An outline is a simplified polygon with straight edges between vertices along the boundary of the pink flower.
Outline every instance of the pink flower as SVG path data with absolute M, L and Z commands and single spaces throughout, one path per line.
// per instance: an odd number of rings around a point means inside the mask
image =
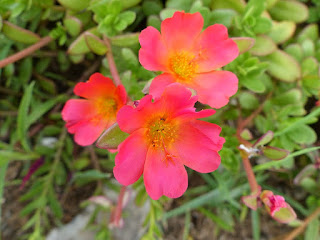
M 221 149 L 225 139 L 219 136 L 221 128 L 214 124 L 198 120 L 196 119 L 211 116 L 216 112 L 211 109 L 198 112 L 195 111 L 194 105 L 197 100 L 197 96 L 191 97 L 191 92 L 180 84 L 176 83 L 168 86 L 159 98 L 152 102 L 152 96 L 148 95 L 141 99 L 137 107 L 125 106 L 120 109 L 117 115 L 117 121 L 121 130 L 131 135 L 123 142 L 118 147 L 119 152 L 115 159 L 115 166 L 113 171 L 116 179 L 123 185 L 129 185 L 137 181 L 143 173 L 146 190 L 152 199 L 158 199 L 163 195 L 173 198 L 179 197 L 186 191 L 188 184 L 188 177 L 184 165 L 202 173 L 207 173 L 216 170 L 220 164 L 220 155 L 216 152 Z
M 86 99 L 72 99 L 67 101 L 62 111 L 62 117 L 66 124 L 69 133 L 75 134 L 75 142 L 80 145 L 84 146 L 92 144 L 99 137 L 102 132 L 116 122 L 116 115 L 118 111 L 127 101 L 127 95 L 123 86 L 121 85 L 115 86 L 110 78 L 105 77 L 99 73 L 94 73 L 87 82 L 83 83 L 82 82 L 77 84 L 74 89 L 74 93 L 79 96 Z
M 150 88 L 150 94 L 156 98 L 161 96 L 161 94 L 167 85 L 178 82 L 196 91 L 200 102 L 207 104 L 214 108 L 218 108 L 222 107 L 228 103 L 230 97 L 236 93 L 238 88 L 238 79 L 232 72 L 217 70 L 232 61 L 238 56 L 239 51 L 235 42 L 228 37 L 227 28 L 221 24 L 217 24 L 210 26 L 202 32 L 203 23 L 203 19 L 200 13 L 193 14 L 181 12 L 175 12 L 172 18 L 165 19 L 161 25 L 161 34 L 154 27 L 148 27 L 141 32 L 139 39 L 141 46 L 139 57 L 140 62 L 147 70 L 154 71 L 162 71 L 163 73 L 155 78 L 152 82 Z
M 274 195 L 272 191 L 266 190 L 264 190 L 260 196 L 261 201 L 263 202 L 267 210 L 274 219 L 280 222 L 284 223 L 288 223 L 292 221 L 296 218 L 296 215 L 294 211 L 289 204 L 285 202 L 285 200 L 282 196 L 278 195 Z

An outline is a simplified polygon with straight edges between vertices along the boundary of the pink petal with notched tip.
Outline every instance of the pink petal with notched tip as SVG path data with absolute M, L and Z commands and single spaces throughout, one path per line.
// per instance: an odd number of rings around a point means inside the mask
M 231 72 L 227 71 L 213 71 L 213 72 L 198 74 L 196 75 L 195 80 L 191 87 L 196 91 L 199 98 L 199 102 L 204 103 L 202 104 L 207 104 L 213 108 L 220 108 L 224 106 L 229 102 L 229 98 L 237 92 L 238 88 L 238 79 L 236 75 Z
M 150 197 L 155 200 L 159 199 L 163 195 L 172 198 L 177 198 L 181 196 L 186 190 L 188 186 L 188 177 L 185 168 L 181 162 L 177 158 L 172 159 L 173 162 L 169 161 L 165 162 L 165 156 L 164 151 L 159 151 L 151 147 L 150 147 L 148 151 L 143 173 L 146 190 Z
M 74 93 L 79 96 L 85 98 L 89 99 L 104 98 L 109 96 L 113 97 L 116 90 L 116 86 L 114 85 L 112 80 L 110 78 L 106 77 L 99 73 L 96 73 L 92 74 L 87 82 L 81 82 L 76 85 L 74 89 Z
M 210 26 L 204 30 L 198 38 L 196 46 L 199 46 L 195 52 L 200 52 L 199 58 L 197 60 L 198 68 L 197 73 L 209 72 L 222 67 L 234 60 L 239 54 L 239 51 L 236 43 L 232 39 L 228 38 L 228 32 L 227 28 L 223 25 L 219 24 L 214 25 Z
M 182 126 L 179 132 L 179 137 L 174 143 L 172 147 L 174 153 L 172 154 L 177 154 L 181 160 L 183 164 L 190 168 L 202 173 L 206 173 L 214 171 L 219 167 L 221 160 L 219 155 L 215 149 L 218 147 L 214 143 L 215 140 L 210 138 L 203 133 L 198 129 L 192 126 L 188 122 Z
M 153 71 L 166 71 L 167 67 L 168 52 L 164 42 L 163 41 L 161 35 L 158 30 L 153 27 L 149 26 L 140 33 L 139 37 L 139 41 L 141 45 L 141 48 L 139 52 L 139 60 L 142 66 L 148 70 Z
M 162 38 L 166 45 L 169 52 L 175 52 L 183 50 L 189 50 L 193 48 L 195 41 L 194 41 L 202 31 L 203 23 L 204 22 L 203 18 L 199 12 L 193 14 L 189 13 L 179 12 L 175 12 L 172 18 L 168 18 L 163 21 L 161 25 L 161 30 Z

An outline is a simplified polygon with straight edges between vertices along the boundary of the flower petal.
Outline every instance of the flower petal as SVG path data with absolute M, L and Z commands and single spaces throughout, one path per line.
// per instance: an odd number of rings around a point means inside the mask
M 161 33 L 164 41 L 169 51 L 173 51 L 175 52 L 183 50 L 188 50 L 193 48 L 196 39 L 202 30 L 203 24 L 203 18 L 199 12 L 193 14 L 181 12 L 175 12 L 172 18 L 168 18 L 163 21 L 161 25 Z
M 144 142 L 144 136 L 146 129 L 142 129 L 136 131 L 127 138 L 124 142 L 120 144 L 118 148 L 119 152 L 115 159 L 115 166 L 113 170 L 114 175 L 118 182 L 126 186 L 134 183 L 139 179 L 143 172 L 144 165 L 146 158 L 148 147 L 147 143 Z
M 80 145 L 83 146 L 87 146 L 93 144 L 101 134 L 102 132 L 105 128 L 105 124 L 93 124 L 90 122 L 81 122 L 69 128 L 69 132 L 75 133 L 74 138 L 75 142 Z
M 144 169 L 144 181 L 147 192 L 151 198 L 155 200 L 159 199 L 163 195 L 172 198 L 177 198 L 181 196 L 186 190 L 188 186 L 188 178 L 187 173 L 183 165 L 179 161 L 178 159 L 173 159 L 174 162 L 169 161 L 165 161 L 165 155 L 163 151 L 160 151 L 150 147 L 147 154 L 147 158 Z
M 116 86 L 114 85 L 112 80 L 110 78 L 106 77 L 99 73 L 96 73 L 92 74 L 87 82 L 81 82 L 76 85 L 74 89 L 75 94 L 84 98 L 91 99 L 110 96 L 110 95 L 114 97 L 114 94 L 116 90 Z
M 210 26 L 206 29 L 203 32 L 199 37 L 198 44 L 195 46 L 199 46 L 200 49 L 196 51 L 201 53 L 197 62 L 198 64 L 198 73 L 212 71 L 225 65 L 234 60 L 238 56 L 239 52 L 237 45 L 232 39 L 228 38 L 228 32 L 227 28 L 223 25 L 219 24 L 214 25 Z
M 93 117 L 96 113 L 96 111 L 95 107 L 93 103 L 87 100 L 83 99 L 72 99 L 67 101 L 63 108 L 61 113 L 62 115 L 62 119 L 67 122 L 75 123 L 81 120 L 85 119 L 89 119 Z
M 170 84 L 175 82 L 175 81 L 174 77 L 171 74 L 165 73 L 162 74 L 154 78 L 150 86 L 149 90 L 149 94 L 155 99 L 160 98 L 165 88 Z
M 147 95 L 140 100 L 137 108 L 133 108 L 132 106 L 128 106 L 128 105 L 124 106 L 118 111 L 117 116 L 117 121 L 119 126 L 122 131 L 129 133 L 131 133 L 140 128 L 143 128 L 145 124 L 146 119 L 151 112 L 152 114 L 152 107 L 151 100 L 152 102 L 152 97 L 151 95 Z
M 199 74 L 195 77 L 195 81 L 192 85 L 192 88 L 196 90 L 200 102 L 208 105 L 214 108 L 220 108 L 224 106 L 229 102 L 229 98 L 237 92 L 238 88 L 238 80 L 235 74 L 231 72 L 227 71 L 215 71 L 207 73 Z
M 182 163 L 190 168 L 202 173 L 206 173 L 211 172 L 215 170 L 219 167 L 221 160 L 219 155 L 216 150 L 217 146 L 215 143 L 216 140 L 210 138 L 203 133 L 198 129 L 189 124 L 186 123 L 181 126 L 181 131 L 179 131 L 179 137 L 173 145 L 172 150 L 174 155 L 176 154 L 181 159 Z
M 218 151 L 222 149 L 224 142 L 225 144 L 225 140 L 224 138 L 219 136 L 219 135 L 221 131 L 221 127 L 215 124 L 203 121 L 197 120 L 194 121 L 190 123 L 194 128 L 195 128 L 205 135 L 214 143 L 209 146 L 213 148 L 211 149 Z
M 139 60 L 142 66 L 148 70 L 153 71 L 164 71 L 166 70 L 167 58 L 167 49 L 164 43 L 158 30 L 153 27 L 150 26 L 148 27 L 142 31 L 139 37 L 139 41 L 141 45 L 141 48 L 139 52 Z

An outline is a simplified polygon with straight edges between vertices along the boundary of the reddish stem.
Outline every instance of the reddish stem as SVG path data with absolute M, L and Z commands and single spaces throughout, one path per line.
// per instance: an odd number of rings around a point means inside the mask
M 54 39 L 49 36 L 48 36 L 41 39 L 36 43 L 25 49 L 2 60 L 0 62 L 0 68 L 2 68 L 9 64 L 13 63 L 31 54 L 35 51 L 48 44 Z
M 122 212 L 123 200 L 125 195 L 126 187 L 127 186 L 122 186 L 119 194 L 118 201 L 115 211 L 114 216 L 114 222 L 116 226 L 118 226 L 121 218 Z
M 116 64 L 115 64 L 112 52 L 111 44 L 109 40 L 105 35 L 104 37 L 104 42 L 107 47 L 107 52 L 106 54 L 110 70 L 114 83 L 117 86 L 121 84 L 121 82 L 119 74 L 117 70 Z
M 240 150 L 240 153 L 242 157 L 244 169 L 245 169 L 247 176 L 250 187 L 252 193 L 256 193 L 259 189 L 259 186 L 257 182 L 253 171 L 252 168 L 251 164 L 249 160 L 248 154 L 242 150 Z

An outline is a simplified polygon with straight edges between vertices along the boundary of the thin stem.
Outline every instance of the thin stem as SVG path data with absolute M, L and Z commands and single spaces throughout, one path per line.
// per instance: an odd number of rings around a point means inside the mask
M 307 225 L 313 220 L 320 214 L 320 207 L 318 207 L 311 215 L 306 218 L 300 226 L 293 230 L 290 234 L 285 237 L 284 236 L 284 240 L 292 240 L 294 239 L 303 232 Z
M 38 41 L 38 42 L 23 50 L 4 59 L 0 61 L 0 68 L 2 68 L 9 64 L 13 63 L 31 54 L 35 51 L 48 44 L 54 39 L 49 36 L 46 36 Z
M 248 154 L 242 150 L 239 151 L 241 151 L 240 153 L 242 157 L 244 169 L 245 169 L 247 176 L 250 187 L 252 193 L 256 193 L 259 189 L 259 186 L 257 182 L 253 171 L 252 168 L 251 164 L 249 160 Z
M 111 74 L 115 85 L 117 86 L 121 84 L 121 82 L 119 74 L 117 70 L 116 64 L 115 64 L 112 52 L 111 44 L 109 40 L 105 35 L 103 39 L 107 49 L 108 49 L 106 55 L 108 62 Z
M 115 210 L 114 217 L 114 222 L 117 227 L 119 224 L 119 222 L 121 218 L 123 202 L 124 197 L 126 189 L 126 186 L 122 186 L 120 192 L 118 199 L 118 202 Z

